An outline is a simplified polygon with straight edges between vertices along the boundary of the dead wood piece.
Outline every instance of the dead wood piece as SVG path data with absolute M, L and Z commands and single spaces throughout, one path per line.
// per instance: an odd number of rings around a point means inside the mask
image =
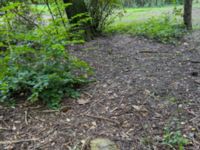
M 198 61 L 197 61 L 194 60 L 189 62 L 193 63 L 200 63 L 200 61 Z
M 143 51 L 139 51 L 139 53 L 142 53 L 146 54 L 144 53 L 149 54 L 147 53 L 151 54 L 155 54 L 160 53 L 160 54 L 165 53 L 169 53 L 167 52 L 163 52 L 155 51 L 145 50 Z
M 83 93 L 91 98 L 94 97 L 92 95 L 86 92 L 83 92 Z
M 159 53 L 161 52 L 153 51 L 141 51 L 138 53 Z
M 200 61 L 196 60 L 184 60 L 184 62 L 188 62 L 191 63 L 196 64 L 200 63 Z
M 8 130 L 6 131 L 11 130 L 12 130 L 12 129 L 0 127 L 0 130 Z
M 0 141 L 0 145 L 9 144 L 14 144 L 18 143 L 25 142 L 38 141 L 40 139 L 34 138 L 32 139 L 26 139 L 18 140 L 4 141 Z
M 192 115 L 196 117 L 198 116 L 198 115 L 194 113 L 195 112 L 188 110 L 190 109 L 186 109 L 187 112 Z
M 200 84 L 200 81 L 196 81 L 198 80 L 194 81 L 195 83 Z
M 51 113 L 60 112 L 60 110 L 44 110 L 40 112 L 44 113 Z
M 25 111 L 25 124 L 28 125 L 28 118 L 27 120 L 28 113 L 29 112 Z
M 88 146 L 91 139 L 91 137 L 90 137 L 86 138 L 86 139 L 83 144 L 81 148 L 81 150 L 85 150 L 87 146 Z
M 85 114 L 86 117 L 89 117 L 101 120 L 104 120 L 109 122 L 114 123 L 118 125 L 120 125 L 120 121 L 119 123 L 118 121 L 107 118 L 102 117 L 98 116 L 94 116 Z

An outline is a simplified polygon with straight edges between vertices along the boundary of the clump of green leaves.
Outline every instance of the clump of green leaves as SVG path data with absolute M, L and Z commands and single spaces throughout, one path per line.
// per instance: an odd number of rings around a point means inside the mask
M 176 15 L 177 14 L 164 14 L 158 17 L 152 17 L 148 19 L 149 20 L 143 22 L 143 21 L 127 23 L 125 24 L 123 23 L 110 26 L 106 31 L 106 32 L 111 33 L 127 33 L 133 35 L 145 36 L 146 37 L 157 40 L 164 43 L 176 43 L 177 39 L 181 38 L 184 34 L 186 31 L 182 22 Z
M 88 76 L 92 74 L 92 71 L 88 64 L 74 56 L 70 55 L 66 50 L 66 45 L 72 43 L 82 42 L 82 40 L 76 38 L 79 36 L 70 34 L 70 29 L 63 24 L 67 22 L 64 18 L 52 19 L 45 24 L 41 22 L 41 18 L 33 22 L 30 20 L 25 19 L 26 23 L 30 23 L 34 26 L 31 28 L 27 28 L 30 26 L 23 26 L 22 21 L 18 22 L 17 23 L 18 17 L 23 20 L 23 11 L 19 10 L 24 3 L 9 3 L 1 9 L 7 13 L 1 18 L 3 23 L 0 24 L 2 30 L 1 31 L 1 46 L 5 47 L 7 51 L 1 51 L 0 56 L 0 102 L 7 103 L 12 103 L 21 97 L 25 98 L 32 103 L 39 101 L 43 102 L 51 108 L 58 108 L 62 99 L 66 96 L 75 98 L 80 95 L 77 90 L 78 87 L 89 82 Z M 14 10 L 18 13 L 13 13 Z
M 165 129 L 163 139 L 163 144 L 164 144 L 168 145 L 172 147 L 178 147 L 179 150 L 184 150 L 184 146 L 188 144 L 189 143 L 188 139 L 183 136 L 180 131 L 178 131 L 174 132 L 169 130 L 170 129 Z

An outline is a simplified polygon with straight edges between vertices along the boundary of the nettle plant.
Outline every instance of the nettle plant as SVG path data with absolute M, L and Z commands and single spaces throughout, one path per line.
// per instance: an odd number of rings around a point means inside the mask
M 79 32 L 74 33 L 70 33 L 71 30 L 65 18 L 57 16 L 51 13 L 56 13 L 56 7 L 51 8 L 54 4 L 49 5 L 48 8 L 50 12 L 43 12 L 52 18 L 45 21 L 44 20 L 42 12 L 36 8 L 29 7 L 29 13 L 28 17 L 25 9 L 27 4 L 19 2 L 21 3 L 9 3 L 0 10 L 6 12 L 0 19 L 0 73 L 0 102 L 5 103 L 14 103 L 21 98 L 26 98 L 29 102 L 34 103 L 39 101 L 43 102 L 51 108 L 55 109 L 59 108 L 61 100 L 66 96 L 76 98 L 79 96 L 78 87 L 89 82 L 88 77 L 92 74 L 92 70 L 88 64 L 74 56 L 70 55 L 66 50 L 66 46 L 67 44 L 83 42 L 80 38 Z

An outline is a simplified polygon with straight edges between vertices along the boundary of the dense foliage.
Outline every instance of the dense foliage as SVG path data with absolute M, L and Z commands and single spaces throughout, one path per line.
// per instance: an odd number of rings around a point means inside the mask
M 89 11 L 89 15 L 92 19 L 92 24 L 95 29 L 97 29 L 98 32 L 102 32 L 105 27 L 112 22 L 115 17 L 120 15 L 122 11 L 122 1 L 120 0 L 100 0 L 102 1 L 96 0 L 86 0 L 86 4 Z
M 1 51 L 0 56 L 0 101 L 6 103 L 14 103 L 16 99 L 24 98 L 33 103 L 39 101 L 43 102 L 52 108 L 58 108 L 61 100 L 65 96 L 74 97 L 78 97 L 77 87 L 88 82 L 88 77 L 92 72 L 88 64 L 69 54 L 65 49 L 67 44 L 83 41 L 79 37 L 78 32 L 74 33 L 70 33 L 70 26 L 67 26 L 67 20 L 64 18 L 52 16 L 53 19 L 44 18 L 42 11 L 36 8 L 29 7 L 24 3 L 19 2 L 17 3 L 9 3 L 0 10 L 7 13 L 1 17 L 0 29 L 5 29 L 0 31 L 0 47 Z M 51 12 L 56 13 L 58 10 L 54 6 Z M 26 10 L 28 7 L 29 13 L 27 14 Z

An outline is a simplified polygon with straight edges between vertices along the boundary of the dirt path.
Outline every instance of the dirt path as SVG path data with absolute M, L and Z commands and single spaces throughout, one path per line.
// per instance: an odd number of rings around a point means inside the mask
M 64 107 L 61 112 L 54 112 L 44 111 L 44 108 L 30 107 L 25 106 L 14 109 L 0 107 L 0 141 L 12 141 L 12 144 L 3 144 L 0 142 L 0 149 L 34 149 L 63 150 L 70 149 L 77 150 L 82 148 L 82 150 L 87 149 L 87 140 L 96 137 L 107 137 L 116 142 L 119 146 L 121 150 L 145 150 L 149 149 L 160 150 L 164 150 L 171 149 L 167 146 L 162 144 L 164 133 L 164 128 L 168 128 L 169 132 L 176 131 L 181 131 L 192 143 L 186 147 L 189 150 L 195 150 L 200 149 L 200 70 L 200 45 L 199 40 L 200 36 L 200 32 L 196 32 L 189 36 L 187 36 L 180 46 L 164 45 L 146 39 L 121 35 L 110 37 L 99 38 L 84 45 L 75 47 L 70 51 L 87 61 L 95 68 L 95 77 L 97 81 L 86 87 L 79 103 L 87 103 L 84 105 L 80 105 L 74 100 L 68 100 L 67 98 L 63 104 Z M 30 141 L 17 141 L 23 139 L 30 139 Z

